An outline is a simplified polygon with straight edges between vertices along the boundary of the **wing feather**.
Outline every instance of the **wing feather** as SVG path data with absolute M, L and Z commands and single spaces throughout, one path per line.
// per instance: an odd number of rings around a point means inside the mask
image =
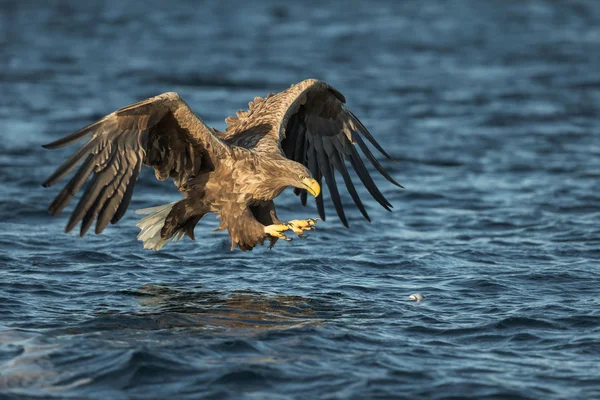
M 74 143 L 82 139 L 87 136 L 99 125 L 105 122 L 108 118 L 112 116 L 111 114 L 98 121 L 95 122 L 85 127 L 74 133 L 50 143 L 42 146 L 47 149 L 55 149 L 63 147 Z
M 317 159 L 317 152 L 314 145 L 312 140 L 309 140 L 308 143 L 307 166 L 313 177 L 321 186 L 322 184 L 322 173 L 319 167 Z M 320 218 L 324 221 L 326 220 L 325 208 L 324 207 L 323 195 L 321 195 L 316 198 L 316 202 L 317 208 Z
M 361 158 L 356 154 L 354 153 L 350 155 L 350 162 L 353 168 L 357 173 L 360 179 L 371 195 L 379 204 L 387 210 L 390 211 L 391 205 L 379 190 L 369 173 L 364 164 Z
M 352 180 L 346 164 L 348 162 L 370 195 L 386 210 L 391 211 L 391 205 L 376 185 L 357 149 L 359 149 L 374 168 L 387 180 L 398 187 L 403 187 L 394 180 L 372 153 L 364 139 L 388 159 L 394 161 L 355 115 L 345 107 L 345 98 L 341 93 L 324 82 L 313 80 L 306 80 L 267 100 L 268 106 L 275 110 L 282 110 L 279 124 L 273 134 L 279 144 L 277 148 L 285 157 L 304 164 L 319 183 L 324 178 L 329 190 L 330 196 L 339 217 L 344 225 L 348 226 L 335 176 L 336 171 L 341 174 L 347 190 L 355 204 L 365 218 L 371 220 Z M 319 196 L 316 201 L 319 214 L 324 220 L 325 214 L 323 197 Z M 264 141 L 262 150 L 259 145 L 256 149 L 266 151 L 274 147 L 268 141 Z M 300 191 L 302 204 L 306 204 L 306 191 Z
M 109 222 L 113 224 L 121 219 L 129 205 L 139 173 L 143 164 L 153 167 L 158 178 L 170 176 L 179 187 L 201 172 L 203 167 L 209 170 L 228 153 L 228 146 L 220 139 L 193 113 L 179 95 L 171 92 L 141 101 L 122 108 L 72 134 L 44 146 L 50 149 L 60 148 L 88 137 L 87 142 L 81 147 L 44 182 L 43 186 L 48 187 L 55 184 L 83 162 L 75 174 L 50 205 L 48 210 L 55 216 L 65 208 L 88 179 L 92 176 L 66 227 L 68 232 L 81 222 L 81 237 L 85 234 L 96 220 L 96 234 L 103 232 Z
M 332 162 L 336 170 L 340 172 L 344 180 L 347 189 L 351 196 L 351 197 L 363 216 L 371 223 L 371 220 L 358 194 L 354 185 L 344 162 L 341 158 L 340 154 L 335 150 L 330 156 Z
M 337 213 L 344 226 L 348 227 L 348 223 L 346 218 L 335 178 L 335 176 L 323 145 L 322 138 L 318 136 L 314 137 L 315 147 L 319 168 L 322 172 L 330 192 L 331 198 Z
M 114 174 L 104 169 L 101 173 L 96 174 L 90 182 L 73 213 L 65 230 L 69 231 L 75 227 L 85 216 L 88 211 L 95 202 L 103 188 L 113 179 Z M 82 230 L 81 236 L 86 233 Z
M 124 215 L 130 203 L 133 193 L 134 187 L 138 177 L 141 170 L 142 164 L 141 160 L 138 160 L 135 168 L 133 169 L 132 174 L 127 183 L 127 186 L 124 193 L 121 201 L 117 210 L 114 215 L 111 219 L 111 224 L 116 224 Z
M 127 171 L 131 168 L 126 164 L 124 165 L 120 164 L 113 164 L 109 167 L 105 169 L 102 173 L 107 175 L 107 181 L 101 189 L 92 206 L 87 211 L 82 221 L 80 236 L 84 236 L 104 207 L 104 205 L 115 195 L 115 186 L 119 184 L 122 171 Z M 100 222 L 98 219 L 96 230 L 101 232 L 100 228 Z M 116 165 L 120 166 L 117 169 Z
M 126 170 L 128 171 L 121 172 L 115 181 L 112 189 L 113 191 L 110 197 L 106 201 L 99 213 L 96 226 L 95 233 L 98 234 L 103 231 L 116 213 L 125 193 L 126 188 L 133 171 Z
M 70 173 L 82 160 L 90 155 L 90 150 L 95 147 L 95 144 L 90 141 L 83 146 L 75 153 L 64 163 L 60 166 L 57 169 L 43 184 L 44 187 L 49 187 L 53 185 Z
M 403 186 L 396 182 L 382 166 L 374 156 L 362 139 L 359 135 L 353 133 L 353 137 L 358 144 L 362 151 L 364 153 L 371 163 L 380 173 L 383 176 L 390 182 L 398 187 L 403 188 Z
M 351 117 L 352 122 L 357 125 L 358 125 L 360 133 L 368 139 L 371 144 L 387 158 L 392 161 L 395 161 L 381 146 L 374 138 L 371 134 L 358 118 L 350 111 L 346 110 Z
M 84 184 L 95 167 L 93 155 L 88 155 L 86 160 L 73 177 L 54 200 L 49 207 L 49 210 L 52 215 L 56 215 L 60 213 L 64 207 L 68 204 Z

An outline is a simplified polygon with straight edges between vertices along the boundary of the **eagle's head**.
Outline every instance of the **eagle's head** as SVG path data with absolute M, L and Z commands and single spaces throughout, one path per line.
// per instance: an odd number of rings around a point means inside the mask
M 292 186 L 306 191 L 315 197 L 319 196 L 321 189 L 319 184 L 311 175 L 310 171 L 302 164 L 290 160 L 285 163 L 284 171 L 280 171 L 285 174 L 286 179 L 285 186 Z
M 310 194 L 316 197 L 320 194 L 320 186 L 318 182 L 316 180 L 309 176 L 303 175 L 299 175 L 298 177 L 298 181 L 300 185 L 301 186 L 294 186 L 296 187 L 307 190 Z

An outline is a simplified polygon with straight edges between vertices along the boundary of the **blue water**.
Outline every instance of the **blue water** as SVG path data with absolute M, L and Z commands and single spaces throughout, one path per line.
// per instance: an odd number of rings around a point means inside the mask
M 3 0 L 0 4 L 0 390 L 0 399 L 45 398 L 228 398 L 245 399 L 372 398 L 585 399 L 600 397 L 600 1 L 467 1 L 306 3 L 261 2 L 195 2 L 65 1 L 44 3 Z M 310 238 L 247 253 L 230 251 L 226 232 L 212 232 L 218 220 L 206 217 L 196 229 L 197 242 L 186 240 L 157 252 L 144 251 L 137 239 L 135 210 L 179 199 L 172 183 L 154 181 L 152 171 L 144 171 L 125 219 L 99 236 L 63 233 L 68 214 L 52 219 L 45 210 L 59 188 L 43 189 L 40 184 L 74 148 L 50 152 L 39 146 L 65 135 L 128 103 L 166 91 L 178 91 L 209 125 L 224 129 L 224 118 L 258 97 L 309 77 L 325 80 L 345 94 L 349 106 L 399 163 L 381 162 L 406 189 L 400 190 L 378 178 L 381 189 L 395 207 L 392 214 L 382 209 L 360 188 L 374 223 L 368 224 L 345 196 L 351 230 L 344 229 L 329 206 L 328 218 Z M 277 202 L 281 218 L 316 217 L 314 203 L 303 209 L 293 194 L 285 192 Z M 413 292 L 425 295 L 423 303 L 407 300 Z

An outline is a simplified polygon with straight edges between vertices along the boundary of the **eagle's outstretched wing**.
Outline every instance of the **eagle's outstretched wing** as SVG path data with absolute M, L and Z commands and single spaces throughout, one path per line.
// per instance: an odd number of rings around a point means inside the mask
M 375 184 L 358 151 L 358 147 L 374 167 L 390 182 L 402 188 L 385 170 L 372 153 L 364 139 L 368 141 L 388 159 L 393 160 L 352 112 L 345 107 L 345 97 L 339 92 L 325 82 L 310 79 L 301 82 L 278 94 L 271 94 L 264 98 L 256 98 L 249 105 L 249 111 L 239 111 L 236 117 L 229 117 L 226 121 L 230 125 L 223 137 L 235 143 L 247 141 L 249 136 L 243 133 L 261 127 L 271 127 L 262 135 L 254 135 L 253 144 L 246 146 L 259 153 L 280 153 L 288 158 L 304 164 L 319 183 L 324 179 L 327 185 L 338 216 L 344 225 L 348 226 L 335 176 L 335 171 L 339 172 L 352 199 L 365 218 L 370 221 L 369 216 L 355 188 L 346 165 L 347 160 L 373 198 L 388 210 L 392 207 Z M 325 220 L 323 197 L 319 195 L 316 199 L 319 215 Z M 302 203 L 306 204 L 307 194 L 302 190 L 301 197 Z
M 176 92 L 167 93 L 121 108 L 98 121 L 68 136 L 43 146 L 50 149 L 59 148 L 89 137 L 88 141 L 44 182 L 45 187 L 52 186 L 69 173 L 83 160 L 82 165 L 48 208 L 51 213 L 56 216 L 72 199 L 93 172 L 94 176 L 86 188 L 66 227 L 68 232 L 82 220 L 80 235 L 84 235 L 97 218 L 95 233 L 101 233 L 109 222 L 116 223 L 124 214 L 130 202 L 134 186 L 143 164 L 154 167 L 156 178 L 163 181 L 171 176 L 179 187 L 203 170 L 210 170 L 218 160 L 226 154 L 228 148 L 189 108 Z

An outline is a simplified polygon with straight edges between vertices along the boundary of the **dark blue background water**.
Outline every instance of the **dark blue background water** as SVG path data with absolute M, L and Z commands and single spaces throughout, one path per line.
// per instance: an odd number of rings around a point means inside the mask
M 78 1 L 0 2 L 0 188 L 0 398 L 272 398 L 600 398 L 600 1 L 467 1 L 306 3 L 234 2 L 97 1 L 90 6 Z M 126 104 L 166 91 L 178 91 L 208 124 L 223 129 L 223 119 L 259 96 L 309 77 L 326 80 L 347 96 L 349 105 L 399 162 L 384 164 L 407 189 L 399 190 L 379 179 L 383 191 L 396 208 L 392 214 L 367 201 L 374 223 L 367 224 L 356 209 L 349 212 L 351 229 L 347 231 L 332 214 L 308 240 L 278 244 L 272 252 L 260 247 L 251 253 L 230 252 L 227 233 L 210 231 L 217 225 L 212 217 L 200 222 L 196 242 L 185 240 L 158 253 L 141 250 L 133 210 L 179 199 L 173 184 L 156 182 L 148 171 L 141 179 L 126 218 L 97 237 L 62 233 L 68 217 L 51 218 L 45 210 L 58 188 L 44 189 L 39 184 L 74 148 L 51 152 L 39 146 L 73 131 Z M 314 204 L 304 210 L 290 192 L 279 198 L 279 214 L 286 219 L 316 216 Z M 427 297 L 421 304 L 406 297 L 418 291 Z

